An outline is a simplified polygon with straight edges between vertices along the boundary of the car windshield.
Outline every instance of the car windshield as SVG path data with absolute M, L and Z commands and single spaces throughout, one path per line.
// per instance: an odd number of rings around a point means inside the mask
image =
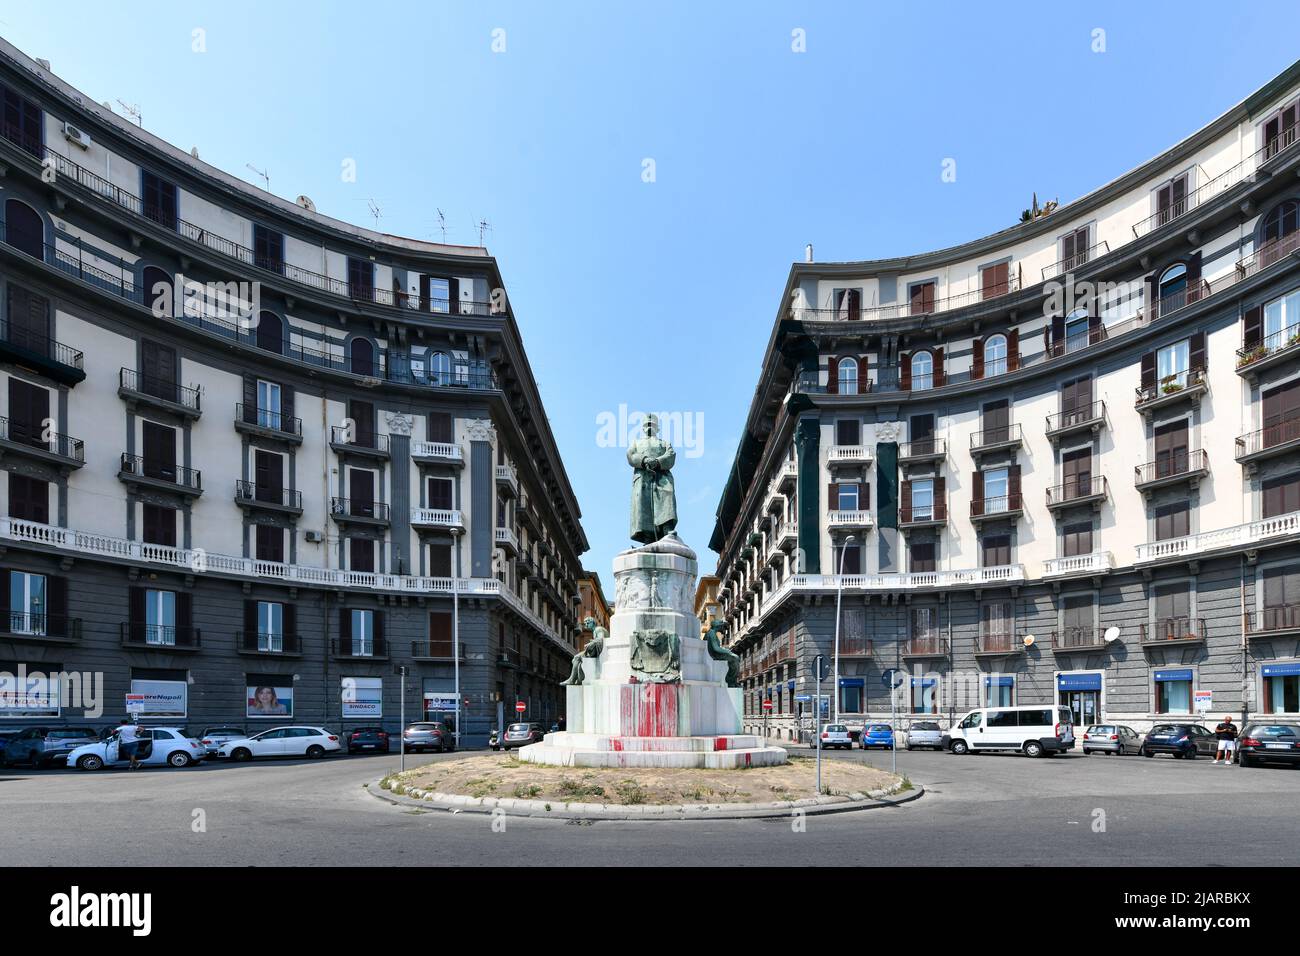
M 1244 731 L 1244 736 L 1259 738 L 1283 738 L 1293 741 L 1300 737 L 1300 728 L 1292 725 L 1251 725 Z
M 529 725 L 521 723 L 510 725 L 508 729 L 511 732 L 516 732 L 520 733 L 529 731 Z
M 870 726 L 869 732 L 882 733 L 886 733 L 891 731 L 890 725 L 878 724 Z
M 1187 732 L 1182 725 L 1166 725 L 1157 725 L 1152 728 L 1151 733 L 1153 736 L 1166 735 L 1170 735 Z
M 829 732 L 838 733 L 847 732 L 847 728 L 845 725 L 837 724 L 830 724 L 826 726 L 826 731 Z
M 940 729 L 938 723 L 928 722 L 921 722 L 913 725 L 913 730 L 926 731 L 936 731 Z

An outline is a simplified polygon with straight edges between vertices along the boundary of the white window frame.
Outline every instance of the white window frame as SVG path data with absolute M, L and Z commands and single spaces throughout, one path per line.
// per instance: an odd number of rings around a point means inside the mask
M 258 650 L 268 652 L 282 652 L 284 648 L 284 632 L 283 619 L 284 605 L 279 602 L 259 601 L 257 607 L 258 631 Z
M 47 633 L 49 593 L 49 580 L 46 575 L 17 571 L 10 571 L 10 619 L 8 629 L 11 633 L 39 636 Z M 34 586 L 39 579 L 39 587 Z
M 176 591 L 147 589 L 145 593 L 145 643 L 154 645 L 171 646 L 176 645 Z
M 374 611 L 367 609 L 351 609 L 352 632 L 351 636 L 353 657 L 373 657 L 375 649 L 374 644 Z
M 1005 375 L 1008 368 L 1008 357 L 1009 351 L 1007 335 L 998 333 L 985 340 L 984 347 L 984 376 Z
M 934 374 L 934 356 L 930 351 L 922 349 L 912 354 L 909 358 L 911 373 L 911 390 L 923 390 L 933 388 Z M 918 371 L 918 363 L 923 359 L 927 370 L 923 372 Z

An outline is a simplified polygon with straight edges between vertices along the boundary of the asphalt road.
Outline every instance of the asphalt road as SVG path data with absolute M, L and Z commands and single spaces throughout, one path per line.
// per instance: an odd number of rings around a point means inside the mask
M 785 820 L 566 823 L 507 816 L 503 832 L 494 832 L 488 815 L 397 808 L 367 794 L 362 787 L 397 766 L 396 755 L 146 770 L 98 772 L 9 770 L 0 775 L 0 865 L 86 866 L 165 865 L 691 865 L 1145 865 L 1172 866 L 1293 865 L 1300 861 L 1300 769 L 1219 767 L 1206 760 L 1068 755 L 1038 761 L 1011 754 L 956 757 L 945 753 L 899 752 L 898 769 L 927 788 L 925 797 L 897 808 L 806 818 L 804 833 Z M 828 754 L 826 780 L 833 788 L 836 764 L 851 759 L 889 768 L 888 752 Z M 1099 811 L 1104 813 L 1105 832 L 1094 831 Z

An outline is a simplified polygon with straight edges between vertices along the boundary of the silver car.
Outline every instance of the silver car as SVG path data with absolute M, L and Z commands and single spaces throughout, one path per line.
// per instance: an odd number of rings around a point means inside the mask
M 246 729 L 231 725 L 219 725 L 205 728 L 198 738 L 205 751 L 205 757 L 212 758 L 217 757 L 221 746 L 229 741 L 247 736 Z
M 939 750 L 943 750 L 942 735 L 942 730 L 939 724 L 933 721 L 920 721 L 912 723 L 907 732 L 906 743 L 907 750 L 924 747 Z
M 1080 742 L 1082 751 L 1086 755 L 1094 752 L 1109 754 L 1137 754 L 1142 752 L 1142 737 L 1132 728 L 1125 725 L 1090 725 L 1083 734 Z

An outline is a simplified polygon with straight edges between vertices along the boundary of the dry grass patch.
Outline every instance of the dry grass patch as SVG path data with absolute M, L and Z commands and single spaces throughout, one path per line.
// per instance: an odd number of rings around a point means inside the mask
M 521 762 L 513 754 L 471 754 L 444 760 L 386 779 L 389 788 L 399 792 L 408 788 L 477 797 L 512 797 L 552 802 L 633 805 L 763 803 L 801 799 L 815 795 L 816 779 L 814 760 L 793 754 L 786 765 L 738 770 L 608 768 L 569 768 L 542 766 Z M 823 792 L 840 796 L 899 787 L 903 778 L 866 765 L 844 761 L 823 761 Z

